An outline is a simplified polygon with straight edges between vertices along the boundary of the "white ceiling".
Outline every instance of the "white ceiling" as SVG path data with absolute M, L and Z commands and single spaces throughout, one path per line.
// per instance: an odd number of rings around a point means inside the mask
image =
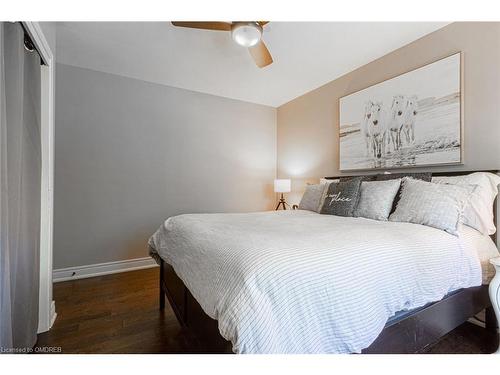
M 246 49 L 235 44 L 228 32 L 207 31 L 173 27 L 169 22 L 60 22 L 57 27 L 57 62 L 186 89 L 277 107 L 336 78 L 446 25 L 446 23 L 428 22 L 391 23 L 387 22 L 271 22 L 266 26 L 263 37 L 274 58 L 274 64 L 260 70 L 254 63 Z

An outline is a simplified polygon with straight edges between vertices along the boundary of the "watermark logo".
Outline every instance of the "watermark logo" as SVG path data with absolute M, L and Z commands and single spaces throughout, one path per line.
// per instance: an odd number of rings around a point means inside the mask
M 54 346 L 41 346 L 39 347 L 20 347 L 12 348 L 0 347 L 0 353 L 3 354 L 20 354 L 43 353 L 62 353 L 62 347 Z

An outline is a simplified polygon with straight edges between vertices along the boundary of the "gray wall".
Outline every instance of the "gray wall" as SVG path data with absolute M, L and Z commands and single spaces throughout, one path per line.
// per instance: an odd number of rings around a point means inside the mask
M 278 176 L 293 178 L 293 192 L 288 199 L 293 203 L 298 201 L 306 182 L 315 182 L 320 177 L 340 174 L 338 170 L 338 117 L 338 101 L 341 97 L 426 64 L 459 51 L 464 52 L 465 128 L 465 165 L 443 168 L 426 168 L 431 169 L 449 170 L 500 169 L 500 163 L 500 23 L 454 23 L 339 78 L 278 108 Z
M 56 80 L 55 182 L 54 269 L 148 256 L 145 242 L 167 217 L 178 214 L 196 212 L 232 212 L 265 210 L 273 207 L 275 197 L 272 191 L 272 184 L 276 174 L 276 110 L 269 107 L 158 85 L 124 77 L 58 64 Z

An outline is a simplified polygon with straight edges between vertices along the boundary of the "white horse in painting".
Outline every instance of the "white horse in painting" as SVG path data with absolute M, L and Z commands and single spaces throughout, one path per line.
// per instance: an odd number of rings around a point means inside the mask
M 371 141 L 371 150 L 373 153 L 373 157 L 379 159 L 385 154 L 386 150 L 385 151 L 386 135 L 387 129 L 385 112 L 382 107 L 381 101 L 376 103 L 371 103 L 368 114 L 369 114 L 367 125 L 367 132 Z
M 415 95 L 413 95 L 407 99 L 406 104 L 405 115 L 405 119 L 402 131 L 404 132 L 407 144 L 413 144 L 415 141 L 415 137 L 414 130 L 417 117 L 418 113 L 418 97 Z
M 393 99 L 389 114 L 388 120 L 389 136 L 389 140 L 393 147 L 393 151 L 396 151 L 400 149 L 402 145 L 401 140 L 401 131 L 404 125 L 405 121 L 406 108 L 407 102 L 403 95 L 395 95 Z
M 372 148 L 372 143 L 371 138 L 368 132 L 368 122 L 369 124 L 372 113 L 371 115 L 371 109 L 374 104 L 372 101 L 368 101 L 365 103 L 365 107 L 362 121 L 361 122 L 360 130 L 363 140 L 365 144 L 365 156 L 369 156 L 369 154 Z

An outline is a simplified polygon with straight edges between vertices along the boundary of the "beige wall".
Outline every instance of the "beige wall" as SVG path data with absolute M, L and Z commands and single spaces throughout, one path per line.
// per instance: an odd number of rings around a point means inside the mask
M 500 23 L 454 23 L 393 52 L 335 80 L 278 108 L 277 114 L 278 128 L 278 177 L 292 177 L 294 193 L 289 195 L 289 201 L 294 204 L 299 200 L 306 181 L 314 182 L 320 177 L 340 174 L 338 170 L 338 102 L 341 97 L 424 65 L 461 50 L 464 55 L 465 125 L 465 138 L 464 165 L 444 168 L 425 168 L 429 170 L 451 170 L 500 169 Z
M 270 107 L 204 94 L 61 64 L 57 64 L 56 86 L 54 269 L 130 259 L 147 256 L 147 239 L 170 216 L 186 213 L 259 211 L 274 208 L 275 198 L 272 187 L 276 172 L 276 109 Z

